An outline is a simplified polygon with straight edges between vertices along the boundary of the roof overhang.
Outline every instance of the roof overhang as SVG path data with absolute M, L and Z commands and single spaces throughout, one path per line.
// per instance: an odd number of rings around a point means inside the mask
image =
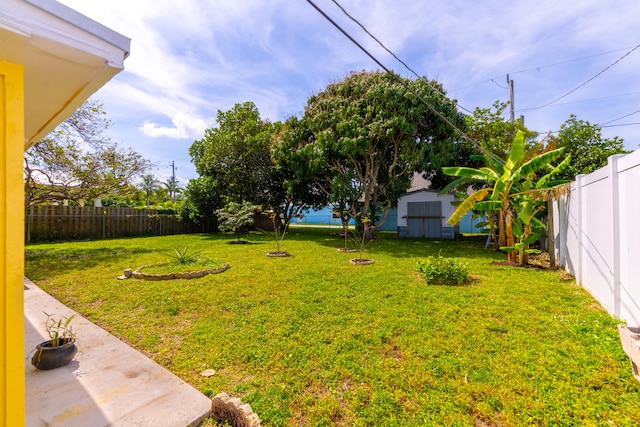
M 129 53 L 131 40 L 53 0 L 2 0 L 0 7 L 0 60 L 24 66 L 25 150 L 42 139 L 71 114 L 88 98 L 124 68 L 124 61 Z

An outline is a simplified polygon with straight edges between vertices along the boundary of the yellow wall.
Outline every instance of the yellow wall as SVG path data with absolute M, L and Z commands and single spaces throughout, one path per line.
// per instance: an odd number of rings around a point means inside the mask
M 22 172 L 24 143 L 24 87 L 22 66 L 0 61 L 0 427 L 24 426 L 25 422 L 24 345 L 23 277 L 24 273 L 24 216 L 23 205 L 24 201 Z

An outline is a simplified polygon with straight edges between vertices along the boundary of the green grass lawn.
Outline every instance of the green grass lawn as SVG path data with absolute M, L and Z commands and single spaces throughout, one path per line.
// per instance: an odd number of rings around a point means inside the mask
M 276 250 L 272 235 L 252 234 L 245 238 L 252 244 L 231 246 L 226 235 L 186 235 L 64 243 L 27 245 L 26 274 L 41 287 L 72 308 L 146 354 L 211 397 L 224 391 L 250 404 L 265 426 L 487 426 L 572 425 L 635 426 L 640 424 L 640 384 L 632 376 L 629 362 L 620 345 L 615 320 L 605 313 L 591 296 L 558 271 L 491 265 L 506 258 L 501 254 L 483 250 L 484 238 L 453 241 L 399 240 L 392 234 L 380 233 L 364 254 L 377 262 L 363 267 L 348 263 L 360 254 L 337 252 L 344 242 L 331 229 L 291 229 L 281 248 L 293 255 L 287 258 L 268 258 L 265 253 Z M 167 261 L 166 253 L 185 247 L 232 266 L 226 272 L 198 279 L 166 281 L 116 280 L 124 269 Z M 416 262 L 436 254 L 466 260 L 475 280 L 464 286 L 427 285 L 415 274 Z M 200 375 L 207 368 L 217 372 L 209 378 Z

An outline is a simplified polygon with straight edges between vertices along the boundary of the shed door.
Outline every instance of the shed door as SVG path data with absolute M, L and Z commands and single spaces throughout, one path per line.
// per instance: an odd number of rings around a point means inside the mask
M 408 202 L 407 224 L 409 237 L 442 238 L 442 208 L 441 201 L 432 201 L 430 202 Z

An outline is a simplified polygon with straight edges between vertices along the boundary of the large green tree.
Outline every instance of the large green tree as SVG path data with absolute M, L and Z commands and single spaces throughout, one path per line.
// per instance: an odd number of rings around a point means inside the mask
M 327 86 L 325 90 L 309 98 L 303 117 L 308 135 L 300 140 L 295 150 L 321 171 L 319 180 L 332 203 L 343 203 L 352 218 L 364 217 L 379 225 L 384 221 L 389 210 L 409 187 L 414 171 L 437 171 L 456 157 L 455 148 L 461 137 L 450 124 L 463 129 L 464 117 L 456 111 L 456 102 L 446 97 L 439 83 L 425 79 L 412 80 L 381 72 L 354 72 L 341 81 Z M 434 113 L 434 109 L 447 119 L 449 123 Z M 358 203 L 344 203 L 355 198 Z
M 209 221 L 216 218 L 215 211 L 223 207 L 225 203 L 225 201 L 222 195 L 224 190 L 218 186 L 218 182 L 213 177 L 205 175 L 189 181 L 183 193 L 183 198 L 179 203 L 178 212 L 181 219 L 187 221 L 192 221 L 198 223 Z
M 208 176 L 215 180 L 216 188 L 225 191 L 221 194 L 227 203 L 231 201 L 238 203 L 245 201 L 258 205 L 269 204 L 272 192 L 273 174 L 270 151 L 271 141 L 277 126 L 260 118 L 259 111 L 253 103 L 246 102 L 241 104 L 237 104 L 228 111 L 218 111 L 217 118 L 218 127 L 207 129 L 203 139 L 195 141 L 190 148 L 189 152 L 200 176 Z
M 312 137 L 304 120 L 293 116 L 287 119 L 279 128 L 274 137 L 271 152 L 272 158 L 276 173 L 281 185 L 280 203 L 282 216 L 286 222 L 310 207 L 322 208 L 329 203 L 328 194 L 321 185 L 325 164 L 322 159 L 305 149 L 307 140 Z
M 88 100 L 42 141 L 34 146 L 26 152 L 24 158 L 25 206 L 69 200 L 81 204 L 109 194 L 119 194 L 130 190 L 135 178 L 145 173 L 151 164 L 131 148 L 126 149 L 113 142 L 106 134 L 106 130 L 110 125 L 102 106 L 97 100 Z
M 629 152 L 624 149 L 623 139 L 615 136 L 613 139 L 603 138 L 600 127 L 587 121 L 579 120 L 575 115 L 571 115 L 564 124 L 562 124 L 557 135 L 553 140 L 557 147 L 564 147 L 565 153 L 571 156 L 570 166 L 563 172 L 562 176 L 567 179 L 574 180 L 577 175 L 590 173 L 607 165 L 608 157 L 615 154 L 624 154 Z

